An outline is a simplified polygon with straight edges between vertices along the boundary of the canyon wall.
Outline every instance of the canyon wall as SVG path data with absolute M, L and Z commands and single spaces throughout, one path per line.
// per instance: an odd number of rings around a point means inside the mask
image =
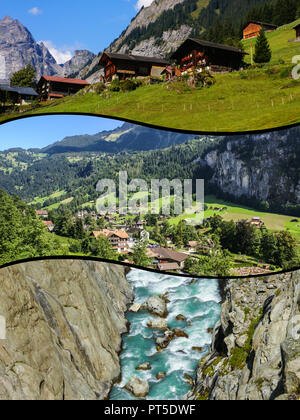
M 300 271 L 261 278 L 231 280 L 226 287 L 226 296 L 222 307 L 221 320 L 214 330 L 213 341 L 211 351 L 199 364 L 195 388 L 186 398 L 193 400 L 295 400 L 300 398 Z
M 0 315 L 6 319 L 7 335 L 6 340 L 0 341 L 0 399 L 16 400 L 20 399 L 39 400 L 98 400 L 107 398 L 113 383 L 120 375 L 119 353 L 122 345 L 121 335 L 128 329 L 125 313 L 133 298 L 133 292 L 126 280 L 124 268 L 111 264 L 72 260 L 44 261 L 24 263 L 0 270 Z

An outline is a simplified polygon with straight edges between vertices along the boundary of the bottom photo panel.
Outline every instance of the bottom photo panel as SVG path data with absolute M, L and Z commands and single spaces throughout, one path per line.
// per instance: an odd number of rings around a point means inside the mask
M 124 265 L 91 260 L 55 258 L 17 263 L 0 269 L 0 400 L 104 400 L 108 411 L 113 408 L 121 415 L 123 401 L 130 401 L 135 407 L 148 401 L 178 401 L 193 402 L 194 407 L 206 400 L 300 400 L 300 271 L 296 271 L 264 276 L 224 280 L 169 275 L 131 268 Z

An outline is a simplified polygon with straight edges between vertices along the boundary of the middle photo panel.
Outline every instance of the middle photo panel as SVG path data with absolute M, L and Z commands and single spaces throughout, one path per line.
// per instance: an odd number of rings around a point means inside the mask
M 98 258 L 165 273 L 183 274 L 208 278 L 254 276 L 300 268 L 300 181 L 299 177 L 300 149 L 300 127 L 258 134 L 220 136 L 185 134 L 95 117 L 62 115 L 20 119 L 1 126 L 0 177 L 0 265 L 37 257 L 52 257 L 58 255 Z

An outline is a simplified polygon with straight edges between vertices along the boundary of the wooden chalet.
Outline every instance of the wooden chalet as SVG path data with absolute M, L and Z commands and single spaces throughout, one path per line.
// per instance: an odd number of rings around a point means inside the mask
M 149 76 L 156 77 L 160 76 L 162 72 L 168 64 L 166 60 L 159 58 L 120 54 L 104 52 L 100 59 L 99 65 L 104 66 L 104 81 L 109 82 L 115 78 L 119 78 L 119 80 L 124 80 L 128 78 L 139 77 L 145 77 Z
M 262 29 L 266 32 L 270 32 L 275 30 L 279 27 L 278 26 L 253 20 L 254 21 L 249 21 L 246 27 L 244 28 L 243 33 L 243 39 L 245 40 L 250 38 L 257 37 Z
M 178 76 L 183 73 L 198 69 L 201 71 L 208 69 L 212 72 L 222 72 L 238 70 L 243 66 L 243 61 L 244 57 L 247 53 L 234 47 L 191 38 L 188 38 L 171 57 L 171 58 L 175 60 L 178 66 L 176 73 Z
M 52 76 L 47 76 L 43 75 L 38 83 L 38 91 L 42 100 L 46 101 L 48 100 L 61 98 L 73 95 L 83 88 L 90 85 L 87 81 L 83 80 L 67 78 Z
M 39 98 L 39 94 L 32 88 L 30 87 L 8 86 L 1 85 L 0 88 L 1 91 L 6 92 L 12 102 L 13 103 L 17 105 L 24 105 L 29 104 L 34 100 Z
M 296 32 L 296 39 L 299 38 L 300 38 L 300 23 L 293 28 Z

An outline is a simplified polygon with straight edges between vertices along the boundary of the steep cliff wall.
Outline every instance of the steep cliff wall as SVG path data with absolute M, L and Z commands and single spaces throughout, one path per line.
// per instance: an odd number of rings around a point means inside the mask
M 300 399 L 300 271 L 292 273 L 267 277 L 263 279 L 259 278 L 233 280 L 227 285 L 225 302 L 222 307 L 221 320 L 214 332 L 212 348 L 210 354 L 200 362 L 197 374 L 197 383 L 193 392 L 188 395 L 188 399 L 233 400 L 249 400 Z
M 7 328 L 7 340 L 0 342 L 0 399 L 64 399 L 68 400 L 79 399 L 107 399 L 113 381 L 121 375 L 118 354 L 121 348 L 121 334 L 127 332 L 127 323 L 125 316 L 127 306 L 133 299 L 132 291 L 125 277 L 124 268 L 109 264 L 80 261 L 64 261 L 45 261 L 21 264 L 0 270 L 0 315 L 6 318 Z
M 263 201 L 283 203 L 291 203 L 296 204 L 300 203 L 300 179 L 298 170 L 300 159 L 300 129 L 293 129 L 288 131 L 281 131 L 257 135 L 239 136 L 224 140 L 224 145 L 209 153 L 200 161 L 200 165 L 210 167 L 214 173 L 211 182 L 217 185 L 220 190 L 233 196 L 238 198 L 244 195 L 245 196 Z

